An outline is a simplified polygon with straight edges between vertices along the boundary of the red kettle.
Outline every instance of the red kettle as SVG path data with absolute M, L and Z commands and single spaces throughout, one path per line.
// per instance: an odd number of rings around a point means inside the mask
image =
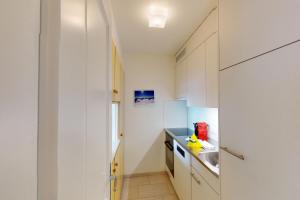
M 195 131 L 195 133 L 198 138 L 199 139 L 205 141 L 209 140 L 208 139 L 208 124 L 204 122 L 196 122 L 198 123 L 194 123 Z

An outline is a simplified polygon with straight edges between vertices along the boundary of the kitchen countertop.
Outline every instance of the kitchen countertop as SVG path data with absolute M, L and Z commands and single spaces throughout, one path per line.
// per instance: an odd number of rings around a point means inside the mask
M 215 170 L 209 165 L 207 160 L 205 160 L 205 156 L 201 156 L 204 154 L 211 153 L 209 152 L 214 152 L 218 151 L 218 148 L 215 141 L 207 141 L 209 142 L 215 146 L 216 146 L 216 150 L 205 150 L 201 148 L 194 148 L 188 147 L 188 141 L 186 141 L 186 138 L 192 135 L 194 131 L 190 129 L 186 128 L 166 128 L 165 130 L 167 134 L 168 134 L 173 138 L 184 148 L 195 158 L 205 167 L 213 174 L 218 177 L 219 177 L 219 170 Z

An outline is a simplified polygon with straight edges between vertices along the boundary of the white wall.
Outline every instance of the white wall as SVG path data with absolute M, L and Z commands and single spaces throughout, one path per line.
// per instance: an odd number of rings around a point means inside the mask
M 194 130 L 194 126 L 193 123 L 200 122 L 206 122 L 209 126 L 209 130 L 208 135 L 210 139 L 212 139 L 217 142 L 219 139 L 219 132 L 218 109 L 216 108 L 207 108 L 193 107 L 189 107 L 188 110 L 188 128 Z
M 0 2 L 0 22 L 1 26 L 0 37 L 0 134 L 0 200 L 37 200 L 37 159 L 38 97 L 38 72 L 39 50 L 39 24 L 40 15 L 39 17 L 40 0 L 6 0 Z
M 173 101 L 169 101 L 165 102 L 164 109 L 164 127 L 167 128 L 183 128 L 187 127 L 188 119 L 188 111 L 187 102 L 184 100 L 177 100 Z
M 39 90 L 39 119 L 38 164 L 38 199 L 43 200 L 57 200 L 57 148 L 58 114 L 58 76 L 59 44 L 59 39 L 60 15 L 59 11 L 60 5 L 59 0 L 46 0 L 41 2 L 42 4 L 42 19 L 40 51 Z
M 164 135 L 163 131 L 164 125 L 164 107 L 165 103 L 175 98 L 175 58 L 168 56 L 138 55 L 125 55 L 125 63 L 126 67 L 125 80 L 125 174 L 130 174 L 150 172 L 164 171 L 165 162 L 164 161 Z M 155 103 L 146 105 L 134 105 L 134 90 L 139 90 L 150 89 L 155 90 Z

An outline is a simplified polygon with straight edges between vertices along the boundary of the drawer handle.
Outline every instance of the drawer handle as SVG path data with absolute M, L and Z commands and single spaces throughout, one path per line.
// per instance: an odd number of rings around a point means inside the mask
M 118 90 L 115 89 L 114 88 L 113 93 L 118 94 Z
M 230 150 L 226 147 L 220 147 L 222 150 L 238 158 L 242 160 L 246 160 L 245 159 L 244 155 L 240 154 L 238 154 Z
M 201 181 L 196 178 L 194 173 L 191 173 L 192 178 L 200 185 L 201 183 Z

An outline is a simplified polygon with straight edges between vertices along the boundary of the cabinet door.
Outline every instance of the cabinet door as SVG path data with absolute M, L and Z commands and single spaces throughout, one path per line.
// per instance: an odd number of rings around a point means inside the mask
M 202 45 L 196 49 L 187 59 L 188 67 L 188 105 L 190 106 L 205 107 L 206 102 L 206 98 L 205 73 L 205 45 Z
M 300 151 L 299 145 L 300 137 L 300 108 L 299 104 L 300 100 L 300 59 L 299 55 L 300 49 L 300 42 L 288 46 L 221 72 L 220 77 L 221 84 L 220 103 L 220 124 L 221 146 L 227 147 L 232 151 L 238 154 L 242 154 L 246 157 L 244 161 L 237 158 L 221 150 L 221 192 L 222 200 L 263 200 L 270 199 L 274 200 L 291 199 L 299 199 L 299 195 L 300 187 L 299 183 L 300 171 L 300 163 L 299 159 Z
M 300 26 L 296 26 L 299 22 L 300 14 L 299 10 L 300 6 L 300 0 L 253 0 L 249 1 L 229 0 L 221 0 L 219 3 L 219 18 L 221 61 L 221 69 L 227 67 L 263 53 L 279 47 L 300 39 Z
M 187 67 L 186 60 L 184 60 L 178 63 L 177 62 L 176 69 L 176 98 L 179 99 L 186 99 L 187 95 Z
M 192 175 L 192 193 L 191 191 L 192 200 L 219 200 L 219 196 L 206 182 L 193 168 L 191 173 Z
M 206 107 L 216 108 L 218 107 L 219 79 L 219 53 L 218 36 L 219 35 L 215 34 L 209 38 L 206 43 Z

